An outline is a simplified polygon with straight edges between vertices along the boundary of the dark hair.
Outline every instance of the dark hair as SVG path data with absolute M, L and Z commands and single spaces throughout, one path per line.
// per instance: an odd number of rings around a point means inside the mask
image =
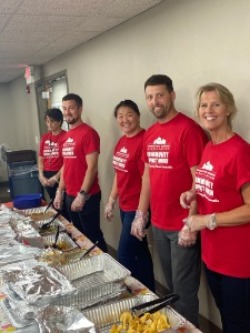
M 48 117 L 55 121 L 60 122 L 62 125 L 63 121 L 63 116 L 61 110 L 57 108 L 53 108 L 46 110 L 45 115 L 45 121 L 47 116 Z
M 136 103 L 131 100 L 124 100 L 122 101 L 116 106 L 114 110 L 114 114 L 115 118 L 117 118 L 117 114 L 120 107 L 128 107 L 132 110 L 138 115 L 140 115 L 140 112 L 138 107 Z
M 66 95 L 62 98 L 62 101 L 74 100 L 76 103 L 78 107 L 82 107 L 83 102 L 81 97 L 79 95 L 72 93 L 70 93 Z
M 147 79 L 144 85 L 144 90 L 145 90 L 147 86 L 161 85 L 165 85 L 168 91 L 168 92 L 172 92 L 174 90 L 173 85 L 171 78 L 165 75 L 159 74 L 155 74 L 157 75 L 152 75 L 151 77 Z

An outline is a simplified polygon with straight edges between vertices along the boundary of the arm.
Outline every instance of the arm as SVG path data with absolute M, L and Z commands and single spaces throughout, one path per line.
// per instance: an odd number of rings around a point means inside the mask
M 39 179 L 42 185 L 45 186 L 50 186 L 48 179 L 44 176 L 44 172 L 43 174 L 44 168 L 43 158 L 44 157 L 40 156 L 38 158 L 38 165 L 39 175 Z
M 145 228 L 145 227 L 147 223 L 147 212 L 149 208 L 150 198 L 150 189 L 149 170 L 149 166 L 146 162 L 145 164 L 144 171 L 142 178 L 142 186 L 141 191 L 138 208 L 134 219 L 132 223 L 131 232 L 131 234 L 140 240 L 142 240 L 145 235 L 146 235 Z
M 112 187 L 109 198 L 108 202 L 105 207 L 104 213 L 105 219 L 106 219 L 110 221 L 112 219 L 113 215 L 113 210 L 116 200 L 118 197 L 117 180 L 117 174 L 115 174 L 113 181 Z
M 51 187 L 52 187 L 57 183 L 59 183 L 61 172 L 62 167 L 54 176 L 49 178 L 48 181 Z
M 218 227 L 229 227 L 242 225 L 250 222 L 250 183 L 246 183 L 241 189 L 241 193 L 244 203 L 242 206 L 236 208 L 229 211 L 218 213 L 214 212 L 214 214 L 204 215 L 196 215 L 188 217 L 188 225 L 191 231 L 195 231 L 201 230 L 207 227 L 212 230 Z
M 84 191 L 88 193 L 92 186 L 96 177 L 98 169 L 98 160 L 99 154 L 98 152 L 94 152 L 87 155 L 86 156 L 87 169 L 85 175 L 81 188 L 78 194 L 73 202 L 71 207 L 72 211 L 79 211 L 83 209 L 85 202 L 86 204 L 87 199 L 85 196 L 80 193 L 80 191 Z
M 60 180 L 56 194 L 53 204 L 56 209 L 61 209 L 62 205 L 64 192 L 65 188 L 63 176 L 63 166 L 60 170 Z

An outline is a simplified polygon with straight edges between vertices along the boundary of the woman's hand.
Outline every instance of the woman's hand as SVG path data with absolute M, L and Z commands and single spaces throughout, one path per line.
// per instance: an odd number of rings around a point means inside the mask
M 192 215 L 187 218 L 186 226 L 189 228 L 190 232 L 193 232 L 202 230 L 207 227 L 209 220 L 209 216 L 211 215 Z
M 190 231 L 188 226 L 185 224 L 179 233 L 179 237 L 178 244 L 181 246 L 185 247 L 189 247 L 195 244 L 196 242 L 198 233 L 196 232 L 192 232 Z
M 194 191 L 185 191 L 187 192 L 183 192 L 180 197 L 180 203 L 181 207 L 185 209 L 189 209 L 190 207 L 191 202 L 195 200 L 196 199 L 196 195 Z

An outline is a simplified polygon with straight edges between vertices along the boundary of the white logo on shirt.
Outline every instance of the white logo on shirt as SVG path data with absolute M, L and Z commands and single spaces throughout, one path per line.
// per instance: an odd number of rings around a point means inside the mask
M 127 149 L 124 147 L 120 149 L 120 153 L 121 152 L 125 154 L 127 153 Z
M 202 169 L 209 171 L 213 171 L 213 167 L 214 168 L 212 164 L 211 164 L 209 160 L 208 162 L 204 163 L 202 167 Z
M 166 144 L 166 140 L 160 137 L 159 137 L 153 141 L 153 144 L 161 145 L 165 145 Z

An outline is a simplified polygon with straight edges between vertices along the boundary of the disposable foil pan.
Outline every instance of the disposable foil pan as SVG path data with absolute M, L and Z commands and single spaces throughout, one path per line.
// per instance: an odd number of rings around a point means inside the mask
M 116 282 L 112 283 L 104 284 L 96 286 L 83 290 L 79 290 L 76 294 L 64 296 L 60 296 L 54 299 L 51 304 L 54 304 L 62 306 L 76 306 L 81 309 L 83 309 L 97 304 L 101 304 L 117 297 L 118 297 L 126 291 L 126 286 L 121 282 Z
M 130 311 L 131 307 L 140 304 L 150 301 L 158 297 L 154 295 L 140 295 L 129 298 L 116 302 L 89 309 L 83 311 L 84 316 L 86 316 L 90 321 L 94 322 L 97 328 L 103 333 L 109 333 L 112 325 L 120 322 L 120 317 L 122 313 L 126 311 Z M 171 326 L 171 327 L 175 328 L 179 327 L 183 325 L 185 321 L 174 309 L 168 306 L 161 310 L 167 317 Z
M 73 249 L 78 248 L 78 246 L 70 237 L 67 233 L 60 233 L 58 239 L 57 244 L 60 250 L 64 252 L 64 251 L 68 251 Z M 52 246 L 53 245 L 55 240 L 55 235 L 53 234 L 49 234 L 51 235 L 42 236 L 44 245 L 46 247 Z
M 39 214 L 44 212 L 47 207 L 48 206 L 41 206 L 43 207 L 39 207 L 27 209 L 19 210 L 21 211 L 15 210 L 15 211 L 25 215 L 27 216 L 31 216 L 33 214 Z M 49 209 L 48 212 L 52 214 L 52 218 L 55 213 L 55 211 L 51 209 Z
M 39 332 L 39 330 L 38 325 L 33 321 L 35 320 L 29 320 L 22 318 L 18 316 L 16 311 L 13 309 L 12 308 L 7 297 L 4 300 L 0 302 L 1 306 L 3 310 L 6 314 L 12 325 L 13 326 L 18 329 L 18 333 L 20 328 L 26 327 L 29 332 Z
M 126 277 L 130 275 L 130 271 L 113 259 L 110 255 L 104 253 L 99 255 L 84 259 L 77 262 L 71 263 L 67 265 L 59 266 L 57 268 L 60 272 L 68 278 L 77 289 L 89 289 L 99 285 L 105 284 L 109 284 L 114 282 L 123 280 Z
M 57 227 L 59 226 L 60 233 L 61 232 L 66 230 L 66 229 L 63 223 L 57 219 L 52 222 L 48 228 L 42 229 L 41 228 L 43 225 L 49 222 L 50 222 L 53 217 L 53 216 L 49 219 L 41 220 L 33 222 L 35 223 L 35 224 L 39 229 L 39 233 L 43 235 L 54 234 L 57 232 Z

